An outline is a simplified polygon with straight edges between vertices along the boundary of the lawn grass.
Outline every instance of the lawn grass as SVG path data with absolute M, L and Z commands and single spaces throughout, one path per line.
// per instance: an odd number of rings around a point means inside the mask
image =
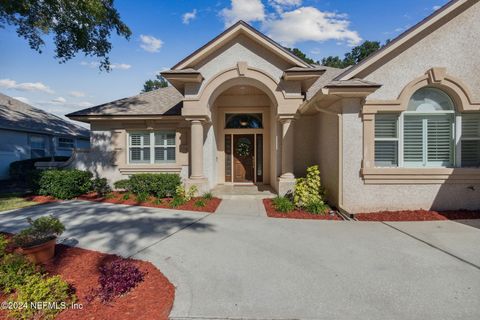
M 37 204 L 39 203 L 33 201 L 29 201 L 24 198 L 19 194 L 3 194 L 5 195 L 0 195 L 0 212 L 3 211 L 9 210 L 26 207 Z

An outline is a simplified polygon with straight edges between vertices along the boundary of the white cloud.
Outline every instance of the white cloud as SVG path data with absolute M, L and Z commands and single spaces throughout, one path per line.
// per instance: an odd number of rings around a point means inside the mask
M 439 5 L 436 5 L 431 8 L 435 11 L 441 8 L 443 6 Z
M 357 32 L 349 29 L 350 22 L 345 14 L 341 14 L 321 11 L 313 7 L 301 7 L 295 10 L 281 13 L 278 18 L 265 21 L 262 26 L 266 31 L 269 36 L 283 44 L 283 45 L 292 46 L 296 43 L 306 41 L 320 41 L 334 40 L 346 42 L 351 46 L 359 44 L 362 40 Z
M 79 91 L 70 91 L 69 94 L 70 96 L 75 97 L 84 97 L 87 95 L 83 92 Z
M 76 107 L 78 106 L 79 107 L 86 108 L 91 107 L 94 105 L 90 102 L 87 101 L 83 101 L 75 104 L 72 105 Z
M 224 21 L 225 27 L 228 27 L 235 23 L 239 20 L 243 20 L 247 22 L 258 21 L 265 21 L 265 8 L 261 0 L 231 0 L 231 8 L 225 8 L 221 10 L 220 15 Z
M 9 89 L 13 89 L 21 91 L 35 91 L 48 93 L 53 95 L 54 91 L 44 84 L 40 82 L 36 82 L 32 83 L 33 82 L 18 83 L 14 80 L 8 79 L 0 79 L 0 87 L 3 87 Z
M 269 0 L 269 4 L 279 13 L 281 13 L 286 9 L 300 6 L 302 4 L 302 0 Z
M 131 68 L 132 67 L 130 64 L 122 63 L 112 63 L 111 62 L 110 67 L 113 71 L 115 69 L 122 70 L 127 70 Z M 96 61 L 92 61 L 86 62 L 88 61 L 81 61 L 80 64 L 89 68 L 97 68 L 100 66 L 100 62 Z
M 195 9 L 194 8 L 192 12 L 187 12 L 182 15 L 182 23 L 185 24 L 189 24 L 190 22 L 196 18 L 197 10 Z
M 27 104 L 30 104 L 30 100 L 28 98 L 19 96 L 14 96 L 13 98 Z
M 54 104 L 64 104 L 68 101 L 64 98 L 62 97 L 58 97 L 53 99 L 50 101 Z
M 93 61 L 88 62 L 86 61 L 82 61 L 79 63 L 83 66 L 86 66 L 90 68 L 98 68 L 100 64 L 99 62 Z
M 159 51 L 163 44 L 163 41 L 154 37 L 155 36 L 145 35 L 140 35 L 140 40 L 142 44 L 139 46 L 143 49 L 148 52 L 154 53 Z
M 131 68 L 132 66 L 128 64 L 122 63 L 114 63 L 110 65 L 111 70 L 112 69 L 127 70 Z

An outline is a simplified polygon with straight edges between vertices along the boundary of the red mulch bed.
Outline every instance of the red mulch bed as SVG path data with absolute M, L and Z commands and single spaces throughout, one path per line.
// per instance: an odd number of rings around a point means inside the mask
M 55 198 L 50 196 L 32 195 L 26 195 L 28 196 L 24 196 L 23 198 L 28 201 L 33 201 L 41 204 L 48 203 L 58 202 L 60 200 L 55 199 Z
M 338 221 L 343 220 L 338 215 L 322 214 L 314 214 L 301 210 L 297 210 L 287 213 L 278 212 L 274 207 L 271 199 L 263 199 L 263 201 L 268 217 L 277 218 L 300 219 L 304 219 L 327 220 L 334 220 Z
M 371 213 L 360 213 L 355 215 L 356 218 L 361 221 L 428 221 L 449 220 L 472 219 L 480 219 L 480 211 L 470 211 L 466 210 L 450 211 L 438 211 L 416 210 L 406 210 L 404 211 L 386 211 Z
M 123 192 L 112 192 L 109 197 L 102 197 L 95 193 L 91 193 L 77 197 L 77 199 L 82 200 L 120 204 L 150 207 L 192 211 L 205 212 L 211 213 L 215 212 L 221 201 L 222 200 L 217 198 L 213 198 L 210 200 L 205 200 L 206 206 L 202 207 L 195 206 L 195 202 L 200 198 L 193 198 L 185 204 L 174 208 L 169 205 L 172 200 L 171 198 L 167 198 L 163 199 L 161 204 L 155 204 L 154 202 L 155 198 L 151 197 L 148 201 L 144 202 L 138 202 L 134 194 L 130 194 L 129 200 L 124 200 L 123 197 L 125 193 Z
M 92 289 L 98 288 L 99 266 L 118 258 L 117 256 L 79 248 L 62 245 L 56 245 L 56 257 L 44 265 L 46 271 L 50 274 L 54 275 L 58 274 L 73 287 L 79 303 L 83 305 L 83 309 L 79 310 L 68 309 L 60 313 L 55 319 L 60 320 L 108 319 L 129 320 L 145 319 L 149 320 L 167 319 L 172 308 L 174 300 L 175 288 L 161 272 L 149 262 L 138 260 L 131 260 L 145 275 L 144 280 L 124 296 L 117 297 L 107 304 L 102 303 L 98 298 L 88 303 L 88 297 Z M 5 310 L 0 310 L 0 319 L 4 319 L 7 315 Z M 6 297 L 0 294 L 0 301 L 4 301 Z

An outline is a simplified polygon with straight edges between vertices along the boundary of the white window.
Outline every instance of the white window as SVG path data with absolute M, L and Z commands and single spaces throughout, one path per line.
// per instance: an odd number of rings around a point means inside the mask
M 129 132 L 129 163 L 170 163 L 175 162 L 176 158 L 175 131 L 159 131 L 157 132 Z
M 455 114 L 455 109 L 453 101 L 446 93 L 439 89 L 430 87 L 417 90 L 410 100 L 407 110 L 396 117 L 391 115 L 377 114 L 375 118 L 375 166 L 424 167 L 480 166 L 480 115 Z M 461 143 L 454 143 L 461 140 Z
M 69 138 L 65 138 L 59 137 L 58 140 L 58 146 L 59 148 L 68 149 L 72 149 L 75 147 L 74 140 L 74 139 Z
M 29 137 L 30 147 L 30 151 L 31 155 L 29 156 L 33 159 L 34 158 L 38 158 L 45 157 L 46 155 L 46 147 L 47 143 L 46 141 L 46 137 L 40 136 L 31 136 Z
M 480 167 L 480 115 L 468 114 L 464 114 L 462 118 L 462 126 L 461 149 L 461 159 L 462 167 Z

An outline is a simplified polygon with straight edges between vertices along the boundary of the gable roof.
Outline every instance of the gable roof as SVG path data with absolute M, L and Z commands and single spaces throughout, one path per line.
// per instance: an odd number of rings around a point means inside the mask
M 299 67 L 307 68 L 311 67 L 308 63 L 304 61 L 279 44 L 244 21 L 240 20 L 198 49 L 183 59 L 171 68 L 172 70 L 189 68 L 194 64 L 204 58 L 204 56 L 215 51 L 224 43 L 230 40 L 238 34 L 243 33 L 249 35 L 255 39 L 263 46 L 268 48 L 284 59 Z
M 81 137 L 88 138 L 90 134 L 89 130 L 80 126 L 65 120 L 57 116 L 40 109 L 31 106 L 25 103 L 8 96 L 0 93 L 0 128 L 4 129 L 37 133 L 74 137 Z
M 407 48 L 413 45 L 430 33 L 430 31 L 438 28 L 452 19 L 452 16 L 456 16 L 476 3 L 480 0 L 452 0 L 436 11 L 415 25 L 398 36 L 381 49 L 356 65 L 346 70 L 335 79 L 338 80 L 347 80 L 358 77 L 364 77 L 363 73 L 370 73 L 383 65 L 382 61 L 385 60 L 389 61 L 395 56 L 402 52 Z
M 181 115 L 182 100 L 183 96 L 173 87 L 169 86 L 169 87 L 162 88 L 121 99 L 71 113 L 66 115 L 67 117 L 82 120 L 82 118 L 90 116 L 125 116 L 148 115 L 159 115 L 172 116 Z

